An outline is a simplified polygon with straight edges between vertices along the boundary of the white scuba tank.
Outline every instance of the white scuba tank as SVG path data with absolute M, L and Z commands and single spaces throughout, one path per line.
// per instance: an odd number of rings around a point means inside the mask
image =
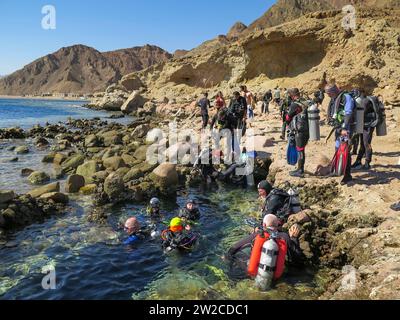
M 256 286 L 260 289 L 265 291 L 270 288 L 274 275 L 278 257 L 279 249 L 278 245 L 274 239 L 271 238 L 265 242 L 263 246 L 259 264 L 258 273 L 255 279 Z
M 320 139 L 320 111 L 318 108 L 317 104 L 312 104 L 308 109 L 308 115 L 309 129 L 310 141 L 319 141 Z
M 364 131 L 364 123 L 365 103 L 365 99 L 361 97 L 359 97 L 355 100 L 356 104 L 356 114 L 355 118 L 356 126 L 356 133 L 358 134 L 362 134 Z

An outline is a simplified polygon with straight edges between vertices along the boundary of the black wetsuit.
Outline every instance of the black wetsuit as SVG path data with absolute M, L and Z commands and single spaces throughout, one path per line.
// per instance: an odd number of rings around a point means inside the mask
M 263 106 L 262 113 L 269 113 L 269 104 L 272 100 L 272 92 L 268 91 L 268 93 L 267 91 L 263 98 Z
M 296 238 L 290 238 L 288 234 L 284 232 L 278 232 L 278 237 L 285 240 L 288 248 L 287 255 L 289 263 L 298 264 L 302 264 L 304 261 L 304 255 L 300 247 L 299 240 Z M 247 248 L 252 248 L 255 239 L 258 233 L 254 233 L 250 235 L 234 244 L 228 251 L 227 256 L 228 259 L 233 259 L 236 254 L 241 251 Z
M 232 126 L 232 129 L 238 129 L 242 127 L 247 108 L 247 103 L 246 98 L 245 98 L 241 96 L 236 99 L 235 98 L 231 99 L 228 109 L 229 111 L 230 122 Z
M 299 156 L 298 163 L 298 171 L 304 174 L 305 158 L 306 160 L 305 148 L 308 143 L 309 137 L 308 116 L 306 104 L 300 100 L 294 100 L 289 107 L 288 112 L 286 119 L 288 124 L 291 125 L 291 130 L 293 130 L 295 135 L 296 147 Z M 298 120 L 294 119 L 296 116 Z
M 282 190 L 278 189 L 273 189 L 268 195 L 266 198 L 264 203 L 262 207 L 262 218 L 264 218 L 267 214 L 271 214 L 276 215 L 279 219 L 284 220 L 288 219 L 287 218 L 288 214 L 285 209 L 285 204 L 287 203 L 288 195 L 287 193 Z
M 280 107 L 280 114 L 282 118 L 281 138 L 285 139 L 286 133 L 287 124 L 286 120 L 286 116 L 288 113 L 289 106 L 292 104 L 292 100 L 289 96 L 288 98 L 281 102 Z
M 373 151 L 371 145 L 376 122 L 377 118 L 371 101 L 367 100 L 365 107 L 364 118 L 364 129 L 362 134 L 360 134 L 360 147 L 357 158 L 356 162 L 360 162 L 365 154 L 366 159 L 366 163 L 370 163 L 372 161 Z
M 189 210 L 186 208 L 184 208 L 180 210 L 179 217 L 191 221 L 195 221 L 200 219 L 200 210 L 197 208 L 192 209 L 194 210 Z
M 210 129 L 214 129 L 214 127 L 219 130 L 226 129 L 230 129 L 231 127 L 229 120 L 228 113 L 228 108 L 224 107 L 221 107 L 218 111 L 213 117 L 210 125 Z
M 184 230 L 180 232 L 173 232 L 169 230 L 164 233 L 163 234 L 163 239 L 162 246 L 165 250 L 169 247 L 172 249 L 189 249 L 194 245 L 196 240 L 195 236 L 191 233 Z
M 211 107 L 210 102 L 208 98 L 202 98 L 198 103 L 198 105 L 201 109 L 201 113 L 203 122 L 203 129 L 207 127 L 208 122 L 209 118 L 208 112 L 208 108 Z

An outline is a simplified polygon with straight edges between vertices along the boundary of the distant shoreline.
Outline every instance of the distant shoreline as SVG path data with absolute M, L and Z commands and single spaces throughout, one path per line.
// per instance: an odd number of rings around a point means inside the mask
M 0 95 L 0 99 L 16 99 L 35 100 L 56 100 L 75 101 L 90 102 L 90 100 L 86 99 L 75 98 L 71 97 L 49 97 L 29 96 L 16 96 Z

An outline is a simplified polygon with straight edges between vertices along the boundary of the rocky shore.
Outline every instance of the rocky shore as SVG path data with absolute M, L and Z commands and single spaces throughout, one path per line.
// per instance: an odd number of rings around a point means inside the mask
M 278 186 L 286 188 L 290 185 L 299 189 L 304 211 L 290 218 L 285 228 L 299 222 L 302 226 L 301 246 L 311 265 L 324 275 L 327 289 L 320 299 L 386 299 L 399 297 L 400 278 L 396 271 L 400 262 L 398 237 L 400 233 L 399 217 L 388 207 L 400 198 L 398 161 L 392 146 L 398 143 L 400 132 L 398 126 L 399 110 L 388 106 L 388 116 L 389 136 L 376 139 L 375 165 L 372 172 L 355 172 L 355 183 L 351 186 L 340 186 L 337 178 L 325 178 L 319 175 L 329 164 L 333 147 L 320 142 L 309 143 L 307 164 L 308 173 L 303 181 L 288 176 L 289 167 L 284 156 L 286 144 L 278 139 L 280 122 L 277 109 L 270 115 L 256 116 L 250 137 L 254 138 L 254 148 L 260 155 L 256 161 L 256 181 L 267 177 Z M 27 169 L 21 173 L 35 185 L 41 185 L 24 195 L 15 195 L 13 191 L 1 190 L 0 195 L 0 235 L 4 240 L 6 233 L 53 215 L 61 214 L 68 203 L 68 194 L 92 195 L 95 208 L 88 216 L 89 221 L 96 223 L 107 223 L 107 216 L 102 209 L 103 205 L 128 202 L 141 203 L 154 196 L 168 197 L 175 196 L 177 188 L 199 183 L 190 173 L 191 165 L 164 163 L 160 165 L 146 162 L 146 154 L 153 142 L 146 139 L 148 132 L 156 128 L 168 132 L 170 121 L 176 121 L 177 127 L 200 131 L 200 123 L 195 104 L 152 103 L 143 101 L 129 113 L 137 118 L 128 125 L 95 120 L 71 120 L 64 124 L 35 127 L 26 131 L 18 128 L 0 129 L 0 139 L 33 139 L 36 146 L 50 150 L 42 160 L 53 165 L 58 177 L 67 181 L 47 184 L 46 173 Z M 187 138 L 184 134 L 171 146 L 166 135 L 159 144 L 166 142 L 165 154 L 172 152 L 187 153 L 190 148 Z M 357 284 L 353 290 L 343 289 L 343 282 L 347 274 L 343 272 L 345 266 L 351 266 L 355 271 Z M 30 152 L 28 147 L 19 147 L 14 150 L 16 154 Z M 328 127 L 323 125 L 323 137 L 327 135 Z

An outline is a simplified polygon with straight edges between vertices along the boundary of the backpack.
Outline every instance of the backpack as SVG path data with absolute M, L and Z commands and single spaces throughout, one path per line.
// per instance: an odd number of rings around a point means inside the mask
M 247 108 L 247 106 L 243 105 L 239 99 L 239 101 L 235 99 L 230 106 L 229 111 L 230 116 L 236 119 L 241 119 L 243 118 Z
M 343 91 L 339 94 L 335 101 L 333 108 L 330 110 L 329 115 L 334 121 L 336 126 L 337 125 L 341 125 L 340 126 L 344 123 L 345 117 L 345 109 L 346 99 L 345 94 L 349 95 L 352 99 L 354 103 L 354 106 L 356 106 L 356 100 L 359 96 L 359 92 L 358 90 L 354 90 L 350 92 Z M 354 115 L 355 113 L 353 109 L 353 121 L 351 122 L 354 122 Z
M 307 133 L 307 135 L 309 131 L 308 114 L 308 105 L 306 101 L 302 100 L 297 100 L 299 101 L 294 101 L 294 103 L 301 107 L 302 111 L 293 117 L 291 124 L 292 129 L 300 133 Z
M 368 126 L 371 127 L 376 127 L 384 118 L 384 106 L 382 102 L 375 96 L 369 96 L 367 97 L 368 103 L 372 103 L 372 108 L 373 112 L 367 113 L 367 106 L 366 108 L 365 117 L 369 114 L 373 114 L 371 118 L 367 120 Z

